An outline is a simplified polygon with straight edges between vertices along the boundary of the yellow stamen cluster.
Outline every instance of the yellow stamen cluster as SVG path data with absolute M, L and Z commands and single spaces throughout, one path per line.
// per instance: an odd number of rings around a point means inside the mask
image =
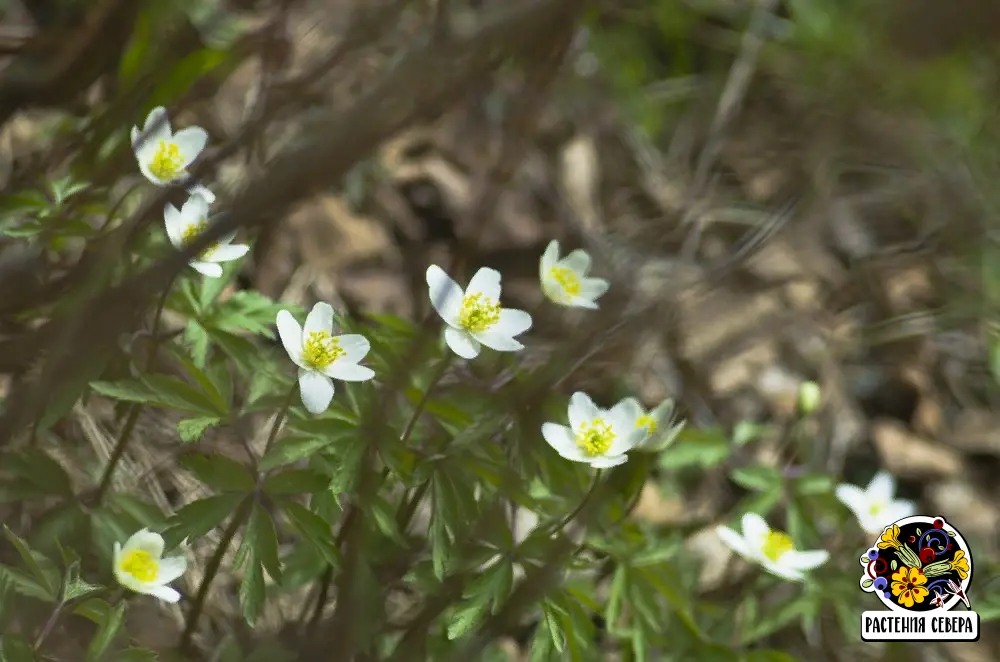
M 884 508 L 884 504 L 880 502 L 876 502 L 871 504 L 869 508 L 869 515 L 874 516 L 878 515 Z
M 636 428 L 645 428 L 648 435 L 655 433 L 657 426 L 656 421 L 653 416 L 647 414 L 640 417 L 636 420 Z
M 139 581 L 148 583 L 153 581 L 157 578 L 159 571 L 159 563 L 149 552 L 142 550 L 132 550 L 125 553 L 120 562 L 120 567 L 123 572 L 129 574 Z
M 182 247 L 188 247 L 200 235 L 208 228 L 208 222 L 204 219 L 198 222 L 188 225 L 182 230 L 181 243 Z M 208 247 L 200 256 L 203 259 L 208 259 L 220 244 L 216 243 Z
M 480 293 L 475 293 L 464 297 L 458 320 L 461 326 L 471 332 L 483 332 L 498 322 L 500 317 L 501 308 L 498 302 Z
M 550 277 L 560 285 L 566 294 L 570 296 L 576 296 L 580 294 L 581 288 L 581 282 L 578 276 L 572 269 L 562 266 L 555 266 L 550 268 L 549 273 Z
M 149 165 L 149 171 L 157 178 L 164 181 L 171 181 L 180 173 L 184 165 L 184 159 L 178 147 L 175 143 L 169 142 L 165 140 L 160 140 L 157 149 L 152 158 Z
M 771 531 L 767 535 L 762 546 L 762 554 L 776 564 L 784 554 L 795 549 L 792 539 L 785 533 L 778 531 Z
M 321 370 L 327 367 L 340 357 L 344 356 L 346 352 L 340 345 L 339 339 L 331 336 L 328 331 L 316 331 L 309 334 L 304 344 L 303 351 L 303 361 L 313 368 Z
M 613 427 L 599 417 L 581 426 L 576 436 L 576 443 L 583 452 L 591 457 L 603 456 L 609 450 L 615 438 Z

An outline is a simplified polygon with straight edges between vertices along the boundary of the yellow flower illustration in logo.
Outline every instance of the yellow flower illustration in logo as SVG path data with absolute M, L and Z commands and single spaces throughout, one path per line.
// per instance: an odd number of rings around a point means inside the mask
M 877 544 L 878 548 L 883 549 L 894 548 L 898 549 L 900 547 L 900 543 L 898 537 L 900 533 L 900 527 L 894 524 L 883 532 Z
M 915 603 L 922 603 L 925 597 L 929 596 L 929 591 L 924 585 L 928 581 L 921 569 L 902 566 L 892 576 L 891 589 L 899 604 L 907 608 L 912 608 Z
M 962 580 L 967 578 L 970 569 L 968 560 L 965 556 L 965 552 L 961 550 L 958 550 L 950 562 L 951 569 L 957 572 Z

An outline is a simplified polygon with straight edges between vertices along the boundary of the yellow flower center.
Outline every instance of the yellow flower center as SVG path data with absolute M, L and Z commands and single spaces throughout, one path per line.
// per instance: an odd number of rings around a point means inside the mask
M 777 563 L 782 556 L 795 548 L 792 539 L 785 533 L 778 531 L 772 531 L 767 534 L 761 549 L 763 555 L 773 562 Z
M 473 332 L 483 332 L 499 321 L 501 308 L 498 302 L 480 293 L 465 295 L 459 315 L 459 324 L 466 329 Z
M 568 296 L 578 296 L 581 290 L 581 283 L 579 277 L 572 269 L 562 266 L 555 266 L 550 268 L 549 273 L 550 277 L 558 283 Z
M 647 414 L 640 417 L 636 420 L 636 428 L 645 428 L 649 436 L 656 431 L 657 427 L 656 421 L 652 416 Z
M 165 140 L 160 140 L 157 149 L 152 158 L 149 165 L 149 171 L 160 180 L 167 181 L 173 180 L 183 168 L 183 158 L 178 147 L 175 143 L 169 142 Z
M 198 236 L 204 232 L 208 227 L 207 220 L 203 219 L 201 221 L 186 226 L 182 231 L 181 242 L 182 247 L 186 247 L 196 240 Z M 217 242 L 209 247 L 199 256 L 203 259 L 208 259 L 219 245 Z
M 878 515 L 882 512 L 884 508 L 884 504 L 880 502 L 875 502 L 870 505 L 869 510 L 869 515 L 873 517 Z
M 340 345 L 339 338 L 331 337 L 328 331 L 316 331 L 310 333 L 304 344 L 303 353 L 303 359 L 306 364 L 317 369 L 324 369 L 346 353 Z
M 583 452 L 589 456 L 594 457 L 604 455 L 610 448 L 615 438 L 614 428 L 602 419 L 597 418 L 581 427 L 576 436 L 576 443 Z
M 132 550 L 125 553 L 120 562 L 120 569 L 124 572 L 132 576 L 140 582 L 148 583 L 153 581 L 157 578 L 159 571 L 159 562 L 149 552 L 142 550 Z

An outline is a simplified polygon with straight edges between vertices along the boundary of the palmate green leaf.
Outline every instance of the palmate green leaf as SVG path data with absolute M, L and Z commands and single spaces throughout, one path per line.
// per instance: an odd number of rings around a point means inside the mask
M 18 594 L 50 603 L 57 602 L 57 597 L 51 593 L 47 587 L 35 579 L 28 573 L 19 569 L 0 564 L 0 576 L 2 576 L 4 582 L 8 582 Z
M 781 485 L 783 478 L 779 470 L 775 467 L 761 466 L 751 466 L 747 467 L 739 467 L 733 470 L 730 474 L 730 478 L 739 485 L 745 488 L 753 491 L 762 492 L 773 489 L 777 485 Z
M 450 620 L 447 630 L 447 636 L 449 640 L 453 640 L 463 636 L 475 627 L 483 618 L 487 612 L 489 601 L 486 596 L 478 596 L 465 604 L 455 611 Z
M 183 337 L 183 341 L 189 352 L 195 365 L 199 367 L 204 367 L 207 359 L 210 338 L 208 333 L 204 327 L 195 319 L 189 319 L 185 327 Z
M 199 391 L 204 395 L 219 416 L 226 416 L 230 410 L 230 401 L 223 389 L 206 371 L 200 368 L 176 351 L 171 351 L 172 357 L 184 370 L 188 378 L 192 380 L 197 386 Z
M 543 609 L 542 620 L 545 629 L 548 633 L 548 638 L 551 643 L 553 648 L 561 654 L 565 651 L 566 643 L 566 639 L 562 623 L 560 617 L 560 608 L 547 599 L 543 604 L 542 609 Z
M 108 611 L 88 647 L 86 658 L 87 662 L 98 662 L 111 646 L 121 630 L 124 622 L 126 603 L 122 600 Z
M 239 590 L 239 600 L 245 620 L 250 626 L 254 626 L 262 611 L 266 596 L 265 583 L 262 565 L 251 551 L 247 556 L 247 563 L 244 575 Z
M 175 547 L 183 538 L 195 539 L 199 538 L 218 526 L 237 510 L 247 496 L 239 493 L 225 493 L 220 495 L 209 497 L 187 504 L 174 514 L 168 521 L 168 527 L 162 534 L 166 541 L 168 547 Z
M 256 479 L 243 464 L 224 455 L 217 453 L 206 454 L 200 453 L 186 453 L 180 457 L 179 462 L 181 466 L 190 471 L 202 482 L 206 485 L 221 492 L 252 492 L 256 485 Z
M 438 580 L 443 580 L 452 555 L 453 541 L 441 516 L 437 511 L 432 511 L 429 534 L 431 547 L 432 563 L 434 574 Z
M 724 433 L 720 430 L 696 430 L 692 428 L 685 428 L 678 436 L 673 445 L 660 454 L 658 461 L 661 468 L 669 470 L 690 467 L 707 467 L 717 465 L 728 457 L 731 452 L 731 447 Z
M 222 419 L 217 416 L 200 416 L 193 418 L 182 420 L 177 423 L 177 428 L 178 434 L 182 441 L 187 442 L 194 442 L 200 440 L 207 430 L 221 423 Z
M 327 563 L 335 568 L 339 567 L 340 561 L 330 526 L 323 518 L 296 502 L 285 498 L 282 502 L 282 507 L 291 524 Z
M 45 451 L 36 447 L 27 447 L 5 455 L 3 472 L 9 476 L 17 478 L 24 488 L 25 496 L 31 495 L 44 496 L 60 496 L 69 497 L 73 495 L 71 479 L 63 467 Z M 10 486 L 14 499 L 17 492 L 22 491 Z
M 258 502 L 253 508 L 245 533 L 245 538 L 253 551 L 253 557 L 257 559 L 275 582 L 281 582 L 281 566 L 278 551 L 277 535 L 271 516 Z
M 396 518 L 396 510 L 393 504 L 381 497 L 375 497 L 369 505 L 369 512 L 378 530 L 394 543 L 404 548 L 407 544 L 407 540 L 399 528 Z
M 276 441 L 261 460 L 258 467 L 262 471 L 267 471 L 291 464 L 314 455 L 322 450 L 332 443 L 332 439 L 312 436 L 298 435 L 289 435 Z
M 262 352 L 252 341 L 244 337 L 238 332 L 234 333 L 210 327 L 205 327 L 211 343 L 220 348 L 226 355 L 230 357 L 244 376 L 255 375 L 261 369 Z
M 83 598 L 102 590 L 102 586 L 91 584 L 80 578 L 80 563 L 79 559 L 75 558 L 75 553 L 70 551 L 64 554 L 64 558 L 74 557 L 68 561 L 62 588 L 62 601 L 66 603 Z
M 266 479 L 263 486 L 264 491 L 273 495 L 282 495 L 316 493 L 327 489 L 329 482 L 327 478 L 318 472 L 306 469 L 289 469 L 278 473 L 273 474 Z
M 19 635 L 9 633 L 0 635 L 0 661 L 5 662 L 36 662 L 36 658 L 29 643 Z
M 297 317 L 301 316 L 303 312 L 300 307 L 276 302 L 259 292 L 252 290 L 243 290 L 233 294 L 230 298 L 216 306 L 204 321 L 207 327 L 233 333 L 251 333 L 269 338 L 275 337 L 271 328 L 274 324 L 278 312 L 284 308 Z
M 806 596 L 800 596 L 795 599 L 786 601 L 773 608 L 767 608 L 762 611 L 760 620 L 746 628 L 741 636 L 741 644 L 748 645 L 774 633 L 801 618 L 803 614 L 808 608 L 810 602 Z
M 11 531 L 5 524 L 2 530 L 8 541 L 13 545 L 32 578 L 45 590 L 45 595 L 54 602 L 58 597 L 60 585 L 60 578 L 59 573 L 54 564 L 43 555 L 31 549 L 26 542 Z
M 194 387 L 176 378 L 163 375 L 149 375 L 141 379 L 129 379 L 116 382 L 92 382 L 90 385 L 93 390 L 100 394 L 117 400 L 167 408 L 172 408 L 204 416 L 225 416 L 227 412 L 218 408 L 212 399 Z

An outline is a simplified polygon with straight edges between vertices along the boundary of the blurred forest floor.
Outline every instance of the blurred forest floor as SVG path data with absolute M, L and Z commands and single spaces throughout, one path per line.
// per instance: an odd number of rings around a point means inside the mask
M 513 66 L 463 86 L 443 117 L 399 131 L 335 185 L 313 194 L 258 239 L 239 284 L 303 306 L 320 299 L 358 314 L 387 313 L 413 318 L 425 308 L 424 265 L 463 250 L 467 264 L 491 266 L 504 273 L 506 306 L 539 310 L 538 259 L 551 238 L 595 255 L 595 272 L 613 282 L 600 314 L 646 320 L 609 340 L 569 386 L 604 396 L 622 378 L 648 405 L 675 396 L 689 425 L 711 439 L 791 420 L 800 383 L 818 381 L 825 405 L 813 431 L 830 472 L 862 484 L 881 466 L 900 479 L 900 496 L 918 500 L 923 511 L 955 519 L 978 556 L 972 601 L 1000 563 L 1000 416 L 995 407 L 1000 354 L 993 346 L 1000 272 L 996 267 L 997 68 L 968 84 L 969 60 L 953 60 L 965 40 L 995 56 L 1000 22 L 988 3 L 971 3 L 953 23 L 929 18 L 938 3 L 896 2 L 886 44 L 874 45 L 875 35 L 827 33 L 806 44 L 782 42 L 790 7 L 738 0 L 686 1 L 649 9 L 641 3 L 608 3 L 575 34 L 552 81 Z M 225 199 L 260 171 L 268 155 L 308 137 L 306 128 L 317 115 L 348 105 L 411 41 L 429 9 L 395 10 L 373 2 L 361 26 L 349 0 L 293 0 L 281 3 L 230 2 L 218 10 L 258 37 L 238 65 L 214 71 L 167 104 L 177 125 L 201 125 L 220 144 L 240 139 L 240 128 L 258 113 L 275 113 L 244 155 L 219 162 L 212 189 Z M 664 486 L 654 474 L 635 515 L 657 524 L 706 531 L 744 493 L 711 465 L 689 484 Z M 16 187 L 35 164 L 44 163 L 67 115 L 86 115 L 85 100 L 54 98 L 10 114 L 0 129 L 0 188 Z M 174 443 L 174 422 L 150 413 L 139 422 L 147 443 L 128 458 L 126 482 L 145 476 Z M 73 410 L 66 432 L 108 455 L 110 406 L 97 402 Z M 1000 654 L 1000 631 L 986 622 L 980 643 L 942 646 L 939 660 L 990 662 Z M 695 534 L 691 544 L 719 557 L 702 576 L 705 591 L 717 591 L 735 580 L 725 550 Z M 170 503 L 197 499 L 183 473 L 156 476 L 145 488 Z M 16 2 L 8 2 L 0 27 L 0 45 L 36 30 Z M 553 341 L 572 333 L 576 318 L 538 312 L 534 334 Z M 348 51 L 331 72 L 300 80 L 347 40 L 369 41 L 376 45 Z M 220 622 L 238 611 L 235 593 L 220 589 L 209 614 Z M 783 450 L 765 436 L 755 448 L 766 462 L 783 467 Z M 826 652 L 829 660 L 885 659 L 849 647 Z M 455 3 L 457 31 L 480 10 Z M 259 627 L 280 632 L 284 615 L 277 607 Z M 483 195 L 497 196 L 490 217 L 476 215 Z M 203 26 L 185 37 L 195 49 L 207 38 Z M 159 624 L 147 636 L 176 639 Z M 812 19 L 821 24 L 824 3 L 816 0 Z M 0 56 L 0 86 L 12 65 Z M 122 134 L 142 117 L 123 117 Z

